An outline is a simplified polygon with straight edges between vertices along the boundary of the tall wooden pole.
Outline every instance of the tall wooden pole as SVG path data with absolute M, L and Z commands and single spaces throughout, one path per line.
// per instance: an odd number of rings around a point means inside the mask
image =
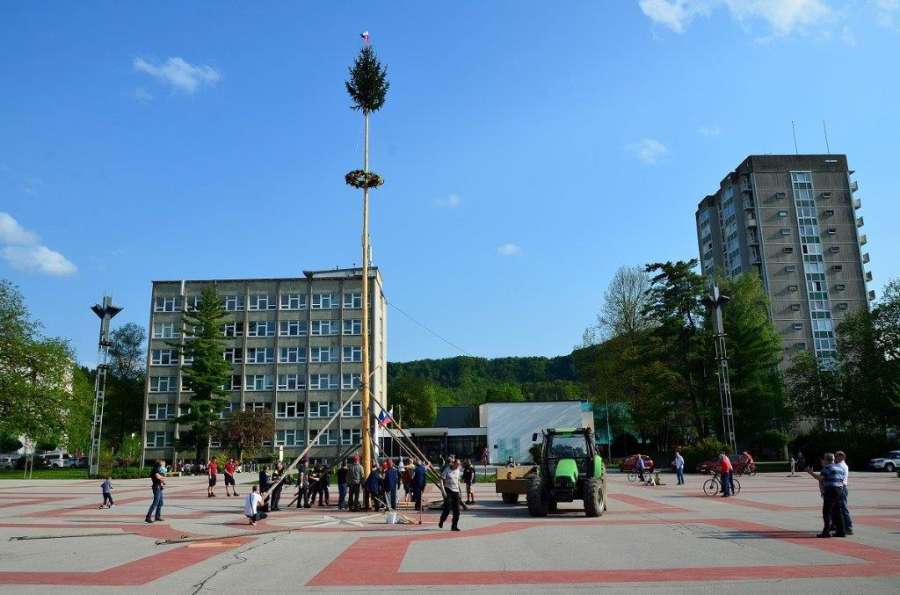
M 371 468 L 370 423 L 372 416 L 370 404 L 370 397 L 369 320 L 369 235 L 368 226 L 369 214 L 368 185 L 369 159 L 368 154 L 369 114 L 364 109 L 364 162 L 365 182 L 363 190 L 362 273 L 362 305 L 363 313 L 361 325 L 362 341 L 362 397 L 361 401 L 362 417 L 362 453 L 364 477 L 368 477 Z

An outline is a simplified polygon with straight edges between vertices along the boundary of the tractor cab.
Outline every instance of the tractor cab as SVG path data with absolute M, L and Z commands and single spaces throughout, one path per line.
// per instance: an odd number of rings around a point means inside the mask
M 593 437 L 593 431 L 589 428 L 554 428 L 543 431 L 540 470 L 528 492 L 529 508 L 534 516 L 544 516 L 547 511 L 556 510 L 557 502 L 585 501 L 585 509 L 589 516 L 598 516 L 605 507 L 605 470 L 601 457 L 597 454 Z M 537 442 L 538 434 L 534 433 L 533 440 Z

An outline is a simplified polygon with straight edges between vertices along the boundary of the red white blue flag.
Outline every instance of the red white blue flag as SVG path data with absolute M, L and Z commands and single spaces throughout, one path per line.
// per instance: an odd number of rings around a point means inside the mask
M 381 409 L 378 417 L 378 421 L 380 426 L 385 426 L 388 424 L 393 422 L 393 416 L 392 418 L 393 411 L 391 407 L 388 411 Z
M 369 43 L 369 31 L 365 31 L 360 34 L 360 36 L 364 41 L 367 46 Z

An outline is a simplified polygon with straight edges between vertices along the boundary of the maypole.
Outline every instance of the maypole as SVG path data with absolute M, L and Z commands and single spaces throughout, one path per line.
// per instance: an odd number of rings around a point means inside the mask
M 373 413 L 371 405 L 370 350 L 369 318 L 370 312 L 369 289 L 369 189 L 383 185 L 382 177 L 369 171 L 369 115 L 383 107 L 389 84 L 386 77 L 386 70 L 378 61 L 373 48 L 369 44 L 369 33 L 365 32 L 361 34 L 364 45 L 350 70 L 350 79 L 345 82 L 346 89 L 353 102 L 352 109 L 362 111 L 364 118 L 363 169 L 350 171 L 345 177 L 346 183 L 363 191 L 362 260 L 362 304 L 363 314 L 361 323 L 362 343 L 361 406 L 362 410 L 362 461 L 365 477 L 370 473 L 372 456 L 370 441 Z

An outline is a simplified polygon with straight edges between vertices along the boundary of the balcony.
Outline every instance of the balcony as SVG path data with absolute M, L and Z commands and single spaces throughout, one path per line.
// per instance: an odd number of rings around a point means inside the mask
M 855 198 L 852 201 L 852 205 L 855 210 L 856 210 L 860 209 L 862 205 L 861 203 L 861 199 Z
M 786 198 L 786 193 L 784 192 L 776 192 L 773 196 L 773 198 L 777 200 L 781 200 Z
M 859 229 L 860 228 L 864 226 L 864 218 L 862 217 L 860 217 L 856 219 L 856 225 Z
M 863 265 L 864 264 L 868 264 L 870 261 L 870 257 L 869 253 L 863 253 L 862 258 Z
M 868 282 L 872 282 L 873 280 L 873 275 L 871 271 L 866 271 L 865 276 L 865 281 Z
M 746 224 L 748 228 L 756 228 L 757 226 L 757 221 L 755 217 L 747 217 Z
M 832 192 L 828 191 L 825 191 L 820 194 L 820 198 L 825 199 L 831 199 L 832 197 Z
M 850 191 L 853 192 L 857 192 L 859 188 L 858 183 L 858 182 L 854 180 L 850 182 Z
M 867 244 L 867 236 L 864 234 L 863 234 L 859 236 L 859 242 L 861 246 Z

